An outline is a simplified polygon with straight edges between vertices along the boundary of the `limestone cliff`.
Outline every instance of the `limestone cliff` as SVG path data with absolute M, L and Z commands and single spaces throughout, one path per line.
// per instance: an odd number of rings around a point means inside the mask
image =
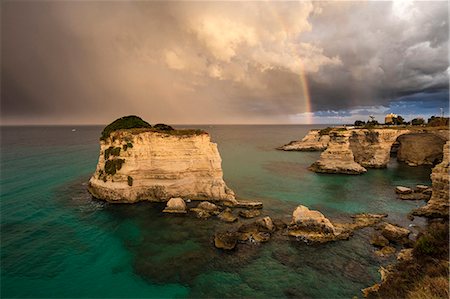
M 359 164 L 355 162 L 355 158 L 350 147 L 349 139 L 351 135 L 350 131 L 344 130 L 346 131 L 334 131 L 329 133 L 330 141 L 326 150 L 321 154 L 320 159 L 311 165 L 309 169 L 315 172 L 326 173 L 360 174 L 366 172 L 366 169 Z
M 387 128 L 371 129 L 335 128 L 330 130 L 328 134 L 329 138 L 325 151 L 323 151 L 318 161 L 312 164 L 309 169 L 316 172 L 329 173 L 358 174 L 366 172 L 366 168 L 386 168 L 390 158 L 390 154 L 394 143 L 399 144 L 398 155 L 398 160 L 403 161 L 412 166 L 427 164 L 432 164 L 440 161 L 442 156 L 442 146 L 448 138 L 448 130 L 443 130 L 429 131 L 418 129 L 411 130 L 406 128 Z M 325 144 L 318 141 L 319 131 L 313 129 L 303 140 L 305 141 L 293 142 L 280 148 L 286 150 L 295 150 L 292 148 L 310 148 Z M 326 135 L 322 135 L 319 139 L 323 140 Z
M 302 140 L 298 141 L 293 141 L 285 145 L 278 148 L 279 150 L 290 151 L 322 151 L 326 149 L 330 140 L 329 134 L 324 134 L 319 130 L 310 130 L 306 136 Z
M 411 166 L 424 165 L 432 165 L 442 161 L 443 154 L 442 150 L 446 140 L 442 137 L 432 134 L 414 133 L 400 136 L 398 139 L 400 146 L 397 153 L 397 160 L 404 162 Z
M 176 131 L 168 133 L 155 131 L 151 129 L 114 130 L 109 136 L 100 141 L 100 154 L 96 170 L 89 182 L 89 191 L 94 197 L 112 202 L 134 202 L 146 200 L 151 201 L 166 201 L 173 197 L 181 197 L 186 199 L 199 200 L 204 199 L 236 203 L 233 191 L 227 187 L 224 181 L 221 166 L 221 158 L 216 144 L 211 142 L 209 134 L 202 132 L 188 132 Z
M 432 181 L 432 194 L 431 198 L 426 205 L 413 211 L 413 215 L 419 216 L 423 216 L 432 218 L 437 217 L 449 217 L 449 182 L 450 178 L 449 169 L 449 165 L 450 161 L 449 156 L 450 146 L 450 142 L 447 142 L 444 146 L 444 153 L 442 162 L 434 167 L 432 171 L 431 177 Z

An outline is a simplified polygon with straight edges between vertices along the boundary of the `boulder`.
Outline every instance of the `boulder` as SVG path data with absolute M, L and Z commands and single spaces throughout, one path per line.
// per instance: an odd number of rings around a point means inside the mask
M 321 212 L 309 209 L 303 205 L 299 205 L 294 211 L 292 217 L 292 225 L 294 225 L 298 228 L 302 228 L 312 231 L 335 234 L 335 229 L 333 225 L 330 220 L 325 217 Z
M 166 205 L 165 209 L 162 211 L 165 213 L 187 213 L 186 205 L 185 201 L 181 198 L 177 197 L 179 198 L 170 198 Z
M 395 188 L 395 192 L 398 194 L 409 194 L 413 193 L 413 190 L 410 188 L 402 186 L 398 186 Z
M 348 228 L 352 230 L 359 229 L 375 225 L 379 223 L 385 218 L 389 215 L 385 214 L 376 214 L 360 213 L 362 214 L 357 214 L 352 216 L 353 220 L 352 224 L 347 225 Z
M 222 221 L 230 223 L 238 221 L 238 218 L 235 216 L 233 214 L 229 208 L 226 208 L 225 210 L 221 212 L 218 216 L 218 218 Z
M 387 223 L 382 226 L 382 229 L 381 234 L 387 239 L 392 242 L 400 243 L 404 243 L 408 241 L 408 237 L 410 233 L 410 231 L 409 230 L 399 226 L 388 223 Z
M 416 185 L 416 187 L 414 191 L 415 192 L 423 192 L 428 189 L 430 189 L 430 187 L 425 185 Z
M 207 211 L 213 214 L 219 211 L 219 208 L 214 204 L 207 201 L 202 201 L 202 202 L 198 204 L 196 208 L 201 209 L 205 211 Z
M 247 210 L 243 210 L 239 212 L 239 216 L 245 218 L 250 219 L 248 218 L 253 218 L 259 216 L 261 214 L 260 210 L 254 209 L 251 209 Z
M 261 228 L 270 232 L 275 230 L 275 227 L 271 218 L 269 217 L 265 217 L 263 218 L 256 221 L 256 222 Z
M 194 213 L 197 218 L 202 219 L 207 219 L 211 217 L 212 215 L 209 211 L 199 208 L 192 208 L 191 207 L 190 212 Z
M 220 249 L 227 250 L 231 250 L 235 248 L 237 244 L 238 238 L 238 234 L 235 232 L 218 232 L 215 234 L 214 241 L 215 247 Z
M 239 208 L 254 209 L 262 209 L 263 207 L 263 206 L 262 202 L 252 201 L 238 201 L 235 207 Z
M 398 194 L 397 198 L 403 200 L 429 200 L 431 196 L 431 194 L 428 194 L 415 192 L 414 193 L 404 194 Z
M 389 245 L 389 240 L 385 238 L 385 237 L 380 234 L 373 234 L 370 240 L 370 244 L 377 247 L 384 247 L 388 245 Z

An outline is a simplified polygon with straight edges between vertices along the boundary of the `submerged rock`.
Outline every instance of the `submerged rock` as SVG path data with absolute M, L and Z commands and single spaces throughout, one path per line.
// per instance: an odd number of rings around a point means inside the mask
M 205 201 L 204 201 L 196 205 L 198 206 L 189 210 L 195 214 L 197 218 L 204 219 L 210 218 L 211 216 L 219 214 L 219 209 L 215 204 Z
M 214 241 L 215 247 L 220 249 L 227 250 L 231 250 L 235 248 L 238 240 L 238 234 L 235 232 L 219 232 L 215 234 Z
M 181 198 L 171 198 L 167 203 L 165 209 L 162 211 L 165 213 L 187 213 L 187 210 L 185 201 Z
M 254 209 L 248 209 L 250 210 L 245 210 L 239 211 L 239 216 L 245 218 L 250 219 L 248 218 L 253 218 L 259 216 L 261 214 L 260 210 Z
M 238 218 L 235 216 L 233 214 L 231 210 L 232 209 L 226 208 L 225 210 L 221 212 L 218 216 L 218 218 L 222 221 L 230 223 L 238 221 Z

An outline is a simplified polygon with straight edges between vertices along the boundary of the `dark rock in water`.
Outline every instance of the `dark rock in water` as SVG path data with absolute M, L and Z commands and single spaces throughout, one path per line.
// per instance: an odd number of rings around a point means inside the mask
M 410 233 L 410 231 L 409 230 L 399 226 L 388 223 L 385 223 L 381 225 L 381 230 L 382 228 L 381 234 L 387 239 L 392 242 L 403 244 L 408 242 L 408 237 Z
M 288 223 L 280 219 L 273 219 L 273 224 L 275 225 L 275 229 L 279 230 L 287 228 L 288 224 Z
M 215 247 L 221 249 L 227 250 L 231 250 L 235 248 L 238 240 L 239 235 L 235 232 L 219 232 L 215 234 L 214 241 Z
M 250 201 L 238 201 L 238 203 L 234 206 L 238 208 L 255 209 L 262 209 L 263 207 L 263 206 L 262 202 Z
M 205 210 L 198 208 L 192 208 L 191 207 L 190 212 L 194 213 L 197 218 L 202 219 L 207 219 L 211 217 L 212 215 L 211 213 Z
M 230 231 L 223 233 L 215 233 L 215 247 L 223 249 L 230 250 L 236 247 L 237 242 L 248 243 L 260 243 L 269 241 L 271 236 L 270 232 L 274 231 L 274 226 L 270 217 L 265 217 L 254 222 L 242 224 L 236 231 Z
M 243 210 L 239 212 L 239 216 L 245 218 L 253 218 L 259 216 L 261 214 L 260 210 L 255 209 L 252 209 L 248 210 Z
M 414 192 L 418 192 L 421 193 L 429 189 L 430 189 L 430 187 L 425 185 L 416 185 L 416 189 L 415 187 Z
M 225 209 L 225 210 L 221 212 L 218 216 L 218 218 L 222 221 L 230 223 L 238 221 L 238 219 L 237 217 L 233 215 L 232 211 L 228 208 Z
M 388 245 L 389 245 L 389 240 L 387 239 L 383 236 L 379 234 L 373 234 L 370 240 L 370 244 L 377 247 L 384 247 Z
M 204 202 L 199 203 L 196 208 L 193 208 L 189 210 L 194 213 L 195 213 L 196 217 L 202 219 L 206 219 L 212 216 L 213 215 L 217 215 L 219 212 L 219 208 L 214 204 L 206 201 L 202 201 Z

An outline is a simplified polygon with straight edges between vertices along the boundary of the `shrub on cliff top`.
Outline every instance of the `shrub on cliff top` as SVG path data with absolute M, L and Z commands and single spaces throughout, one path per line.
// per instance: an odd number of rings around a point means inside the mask
M 153 126 L 153 128 L 161 131 L 172 131 L 175 129 L 172 126 L 164 124 L 157 124 Z
M 105 127 L 102 132 L 100 140 L 104 140 L 109 137 L 112 132 L 118 130 L 122 129 L 143 128 L 151 128 L 151 125 L 137 116 L 133 115 L 129 116 L 126 116 L 118 119 L 113 122 Z

